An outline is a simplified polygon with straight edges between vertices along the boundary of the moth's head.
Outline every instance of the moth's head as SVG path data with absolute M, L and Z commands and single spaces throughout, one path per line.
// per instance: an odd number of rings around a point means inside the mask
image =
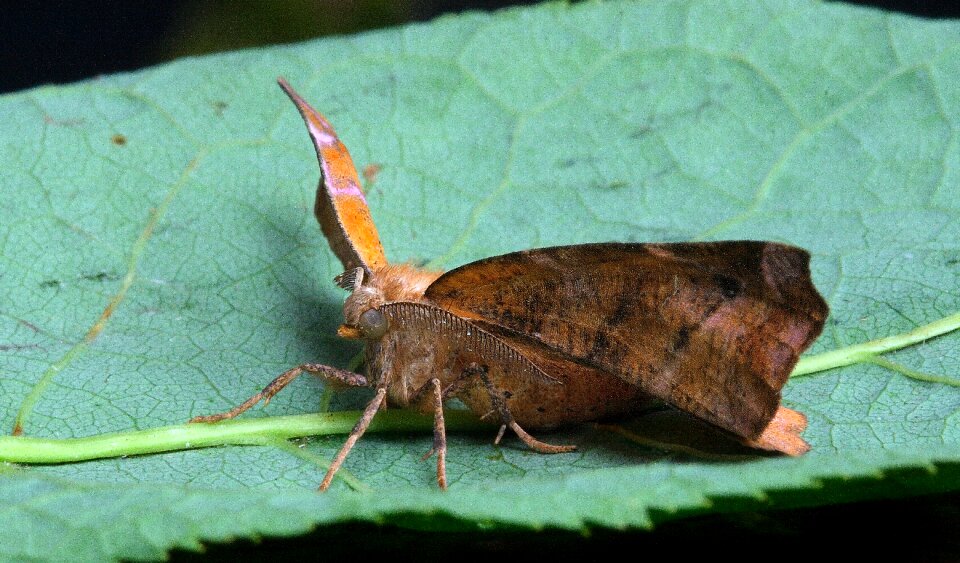
M 355 268 L 337 276 L 334 281 L 342 288 L 351 290 L 351 294 L 347 298 L 344 304 L 344 323 L 338 328 L 338 336 L 348 339 L 362 339 L 375 340 L 381 338 L 385 333 L 388 327 L 388 322 L 386 316 L 378 309 L 386 302 L 382 290 L 374 284 L 364 282 L 373 279 L 363 268 Z

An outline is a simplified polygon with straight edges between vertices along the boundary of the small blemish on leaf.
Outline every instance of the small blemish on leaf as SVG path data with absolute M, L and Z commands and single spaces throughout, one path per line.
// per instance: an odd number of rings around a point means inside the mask
M 85 274 L 80 276 L 80 278 L 85 280 L 92 281 L 100 282 L 109 281 L 113 281 L 119 279 L 118 275 L 105 272 L 101 272 L 103 271 L 93 274 Z
M 561 169 L 571 168 L 579 164 L 584 164 L 589 165 L 596 162 L 598 158 L 589 156 L 585 157 L 581 156 L 579 157 L 571 157 L 557 161 L 556 166 Z
M 629 135 L 629 138 L 634 139 L 639 139 L 648 136 L 653 130 L 652 126 L 647 125 L 643 125 L 633 130 Z
M 376 182 L 377 174 L 381 171 L 382 167 L 379 163 L 372 163 L 367 165 L 363 168 L 362 172 L 365 182 L 365 188 L 368 189 Z
M 625 181 L 615 181 L 604 185 L 596 185 L 595 188 L 602 190 L 616 190 L 624 188 L 629 186 L 629 183 Z
M 82 119 L 57 119 L 53 117 L 48 115 L 44 115 L 44 122 L 51 125 L 65 127 L 74 127 L 82 125 L 85 121 Z
M 228 105 L 226 102 L 217 100 L 217 101 L 212 102 L 212 106 L 216 115 L 222 116 L 225 109 L 227 109 Z
M 17 351 L 27 349 L 38 349 L 41 347 L 37 344 L 0 344 L 0 352 L 9 351 Z
M 50 279 L 52 280 L 47 280 L 40 282 L 39 286 L 42 288 L 58 288 L 62 286 L 62 280 Z
M 127 138 L 122 134 L 117 133 L 111 137 L 111 141 L 114 145 L 119 146 L 123 146 L 127 144 Z

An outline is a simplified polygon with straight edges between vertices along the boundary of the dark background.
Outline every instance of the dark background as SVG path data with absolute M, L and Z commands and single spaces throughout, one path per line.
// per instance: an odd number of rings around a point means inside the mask
M 66 83 L 99 75 L 142 68 L 179 57 L 265 45 L 295 42 L 327 35 L 348 33 L 397 25 L 411 21 L 426 21 L 446 13 L 468 10 L 490 10 L 511 5 L 535 3 L 529 0 L 472 0 L 460 2 L 445 0 L 104 0 L 93 2 L 65 2 L 61 0 L 6 2 L 0 14 L 0 94 L 49 83 Z M 947 0 L 891 1 L 856 2 L 901 11 L 925 17 L 960 17 L 960 3 Z
M 46 83 L 65 83 L 99 75 L 142 68 L 180 57 L 266 45 L 290 43 L 328 35 L 343 34 L 398 25 L 412 21 L 427 21 L 445 13 L 467 10 L 489 10 L 511 5 L 528 4 L 533 1 L 477 0 L 462 2 L 443 0 L 104 0 L 89 2 L 50 1 L 6 2 L 0 14 L 0 94 Z
M 598 531 L 590 536 L 556 531 L 479 534 L 428 534 L 362 524 L 327 527 L 305 537 L 209 546 L 206 559 L 233 559 L 240 555 L 261 559 L 294 556 L 347 561 L 363 555 L 417 553 L 422 557 L 452 559 L 471 555 L 504 558 L 609 560 L 611 550 L 622 550 L 632 559 L 663 557 L 748 560 L 835 560 L 846 555 L 861 559 L 875 555 L 930 561 L 960 561 L 960 494 L 950 493 L 903 500 L 878 501 L 808 509 L 718 515 L 686 519 L 660 526 L 655 533 Z M 326 35 L 343 34 L 433 19 L 441 14 L 466 10 L 486 10 L 533 2 L 485 0 L 458 2 L 443 0 L 201 0 L 65 2 L 53 1 L 8 3 L 0 13 L 0 94 L 50 83 L 66 83 L 99 75 L 142 68 L 184 56 L 306 40 Z M 960 17 L 960 3 L 931 1 L 875 1 L 859 3 L 925 17 Z M 198 554 L 176 552 L 174 559 L 196 559 Z

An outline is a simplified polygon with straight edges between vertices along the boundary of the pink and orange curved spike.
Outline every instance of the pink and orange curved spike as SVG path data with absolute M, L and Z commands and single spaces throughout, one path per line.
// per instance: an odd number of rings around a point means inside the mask
M 311 106 L 281 77 L 277 82 L 296 106 L 306 124 L 320 163 L 321 177 L 318 187 L 314 212 L 333 251 L 347 271 L 361 266 L 368 275 L 377 269 L 388 264 L 352 159 L 347 149 L 325 117 Z

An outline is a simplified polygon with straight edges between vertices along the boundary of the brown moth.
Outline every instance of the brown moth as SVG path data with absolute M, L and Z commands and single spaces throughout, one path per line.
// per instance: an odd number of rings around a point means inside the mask
M 350 155 L 326 119 L 309 105 L 281 78 L 278 82 L 302 114 L 322 168 L 314 211 L 327 240 L 346 270 L 334 281 L 351 292 L 344 303 L 344 323 L 337 332 L 343 338 L 365 340 L 366 376 L 320 364 L 304 364 L 282 374 L 259 393 L 228 412 L 193 419 L 201 423 L 231 418 L 273 395 L 305 370 L 336 385 L 371 386 L 376 392 L 324 477 L 319 489 L 324 491 L 383 403 L 434 413 L 434 445 L 426 457 L 436 452 L 438 485 L 446 489 L 444 401 L 455 396 L 479 416 L 496 417 L 501 424 L 498 441 L 508 427 L 529 447 L 544 454 L 571 451 L 575 446 L 546 444 L 532 437 L 526 429 L 544 429 L 634 412 L 655 398 L 725 431 L 751 447 L 798 455 L 810 449 L 800 435 L 807 423 L 802 413 L 780 406 L 781 391 L 799 356 L 821 332 L 829 309 L 810 279 L 808 252 L 775 242 L 746 241 L 640 244 L 607 243 L 533 249 L 480 260 L 443 273 L 387 262 Z

